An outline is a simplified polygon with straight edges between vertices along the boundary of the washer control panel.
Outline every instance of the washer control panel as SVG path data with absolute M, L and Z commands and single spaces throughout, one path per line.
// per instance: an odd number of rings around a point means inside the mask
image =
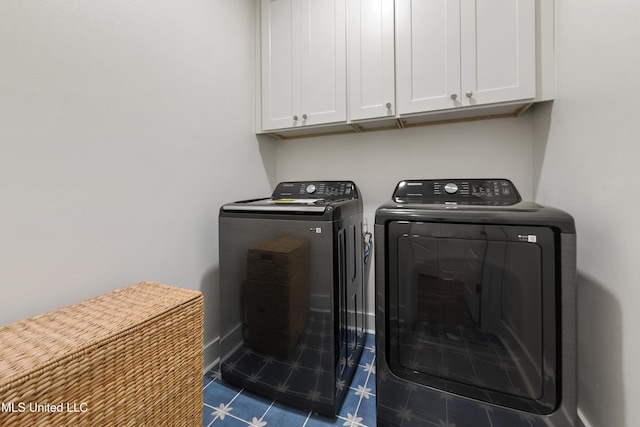
M 398 203 L 436 204 L 440 203 L 486 205 L 512 205 L 522 200 L 518 192 L 512 182 L 506 179 L 446 179 L 442 180 L 405 180 L 398 183 L 393 195 L 393 200 Z
M 285 182 L 279 183 L 271 197 L 272 200 L 289 199 L 321 199 L 333 201 L 337 200 L 356 199 L 359 197 L 355 184 L 351 181 L 305 181 L 303 182 Z

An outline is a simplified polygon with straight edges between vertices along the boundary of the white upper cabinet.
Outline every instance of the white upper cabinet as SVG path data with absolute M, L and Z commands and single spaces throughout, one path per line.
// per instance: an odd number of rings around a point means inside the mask
M 395 77 L 394 72 L 395 66 L 394 43 L 394 0 L 348 0 L 348 50 L 349 72 L 349 116 L 351 120 L 357 120 L 388 117 L 393 117 L 396 111 L 395 100 Z
M 536 93 L 536 0 L 396 0 L 396 61 L 398 114 L 408 114 L 488 104 L 535 99 Z
M 533 103 L 553 99 L 553 16 L 554 0 L 254 0 L 261 10 L 256 16 L 260 29 L 259 75 L 257 79 L 260 100 L 257 104 L 258 132 L 268 133 L 279 138 L 291 138 L 328 133 L 364 132 L 379 129 L 390 129 L 481 118 L 518 116 Z
M 346 122 L 346 0 L 261 0 L 261 110 L 263 130 L 286 129 L 326 123 Z

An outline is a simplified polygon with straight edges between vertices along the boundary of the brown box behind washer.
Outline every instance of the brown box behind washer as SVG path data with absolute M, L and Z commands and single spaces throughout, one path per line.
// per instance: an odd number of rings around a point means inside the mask
M 306 237 L 285 235 L 256 245 L 250 248 L 247 255 L 247 282 L 245 291 L 246 319 L 245 342 L 257 351 L 279 358 L 288 358 L 293 350 L 303 330 L 309 313 L 310 301 L 310 270 L 311 266 L 310 239 Z

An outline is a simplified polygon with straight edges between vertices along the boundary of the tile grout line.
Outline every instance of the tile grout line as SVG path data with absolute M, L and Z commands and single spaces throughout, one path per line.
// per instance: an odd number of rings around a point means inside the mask
M 364 406 L 363 397 L 369 401 L 370 397 L 374 397 L 376 393 L 367 393 L 367 388 L 371 389 L 374 387 L 369 387 L 374 379 L 376 358 L 375 351 L 375 344 L 363 347 L 371 353 L 366 357 L 372 356 L 370 362 L 358 363 L 358 368 L 367 371 L 362 384 L 356 384 L 355 389 L 351 383 L 348 388 L 355 393 L 361 392 L 354 409 L 354 413 L 349 417 L 346 411 L 336 415 L 335 425 L 341 425 L 357 427 L 375 427 L 375 414 L 371 414 L 368 401 Z M 238 396 L 252 398 L 245 393 L 245 388 L 241 388 L 227 403 L 221 403 L 225 400 L 220 401 L 220 405 L 217 407 L 203 401 L 204 406 L 207 410 L 204 417 L 214 417 L 207 425 L 207 427 L 227 417 L 231 420 L 236 420 L 249 426 L 261 425 L 272 411 L 277 400 L 272 400 L 259 418 L 249 412 L 249 414 L 239 413 L 237 409 L 235 414 L 230 411 L 233 403 L 239 401 Z M 211 370 L 207 373 L 209 381 L 203 386 L 204 390 L 210 389 L 215 391 L 219 387 L 225 388 L 220 371 Z M 317 424 L 313 411 L 308 411 L 301 427 L 306 427 Z M 366 406 L 365 416 L 361 413 Z M 252 420 L 243 419 L 242 417 L 252 418 Z M 358 417 L 363 419 L 356 422 Z M 212 383 L 218 383 L 211 387 Z M 298 422 L 302 421 L 301 417 Z
M 209 425 L 210 426 L 216 421 L 219 419 L 223 420 L 225 416 L 229 416 L 240 421 L 244 422 L 246 421 L 242 419 L 228 413 L 229 414 L 224 414 L 221 418 L 220 415 L 216 415 Z M 221 404 L 222 407 L 223 405 L 226 410 L 237 398 L 244 391 L 243 387 L 225 406 L 225 404 Z M 219 409 L 215 407 L 214 407 L 214 409 Z
M 262 422 L 271 409 L 275 403 L 277 401 L 273 400 L 272 400 L 269 406 L 265 412 L 262 415 L 258 421 L 261 422 Z
M 358 415 L 362 402 L 363 398 L 365 398 L 366 390 L 370 380 L 372 371 L 369 370 L 363 385 L 363 392 L 360 396 L 358 403 L 353 414 L 354 420 L 357 419 Z M 366 347 L 364 348 L 374 353 L 374 355 L 370 366 L 374 366 L 375 361 L 375 347 Z M 367 369 L 366 364 L 364 365 L 358 364 L 358 366 L 365 370 Z M 357 393 L 360 390 L 353 388 L 351 385 L 349 388 Z M 365 425 L 355 421 L 360 427 Z M 351 421 L 353 426 L 353 421 L 346 419 L 346 422 Z M 342 416 L 338 418 L 344 419 Z M 362 417 L 363 422 L 365 417 Z

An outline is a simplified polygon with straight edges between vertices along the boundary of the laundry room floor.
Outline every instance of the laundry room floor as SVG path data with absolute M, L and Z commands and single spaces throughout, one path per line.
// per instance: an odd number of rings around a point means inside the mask
M 266 427 L 272 426 L 305 427 L 339 426 L 354 427 L 372 427 L 376 425 L 375 412 L 375 342 L 374 335 L 368 334 L 361 360 L 340 413 L 336 418 L 320 416 L 282 404 L 246 391 L 222 380 L 218 366 L 206 373 L 204 379 L 204 409 L 203 426 Z

